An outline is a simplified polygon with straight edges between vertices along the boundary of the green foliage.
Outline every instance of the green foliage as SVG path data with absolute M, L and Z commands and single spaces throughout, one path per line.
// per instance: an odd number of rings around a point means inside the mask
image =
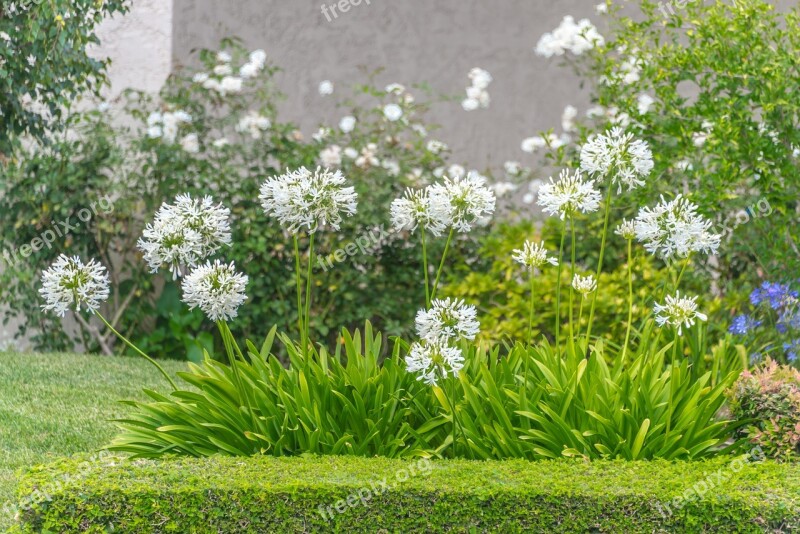
M 22 136 L 30 136 L 39 141 L 46 141 L 51 130 L 60 126 L 60 121 L 78 97 L 88 90 L 96 94 L 105 82 L 105 69 L 107 61 L 88 57 L 87 48 L 99 42 L 95 33 L 95 26 L 106 17 L 127 11 L 129 6 L 122 0 L 24 0 L 4 3 L 0 8 L 0 112 L 4 126 L 0 129 L 0 169 L 5 160 L 19 144 Z
M 761 0 L 668 3 L 642 0 L 641 11 L 629 16 L 616 2 L 610 7 L 611 19 L 604 46 L 570 63 L 592 87 L 594 101 L 609 111 L 604 117 L 581 124 L 576 147 L 599 128 L 617 124 L 650 143 L 656 167 L 646 185 L 630 194 L 634 205 L 655 204 L 660 194 L 688 193 L 724 236 L 718 261 L 704 266 L 718 276 L 723 289 L 735 288 L 741 276 L 751 280 L 764 275 L 778 281 L 800 266 L 797 219 L 800 163 L 800 102 L 795 98 L 800 54 L 800 11 L 779 12 L 769 1 Z M 574 147 L 550 154 L 559 165 L 579 159 Z M 639 96 L 645 94 L 656 99 L 650 111 L 639 110 Z
M 0 433 L 2 444 L 0 455 L 0 532 L 6 532 L 13 517 L 3 513 L 7 502 L 12 502 L 19 478 L 17 472 L 34 464 L 48 461 L 56 456 L 69 455 L 96 450 L 113 437 L 116 429 L 110 420 L 124 415 L 126 408 L 113 401 L 120 398 L 145 400 L 142 388 L 162 387 L 165 383 L 163 377 L 154 372 L 148 363 L 138 358 L 97 356 L 81 354 L 54 354 L 12 353 L 0 351 L 0 382 L 3 386 L 3 392 L 0 396 Z M 185 368 L 185 362 L 163 362 L 164 367 L 172 374 Z
M 209 359 L 178 376 L 193 388 L 165 395 L 147 390 L 153 403 L 130 402 L 131 413 L 119 422 L 122 431 L 109 448 L 143 457 L 159 457 L 171 453 L 195 456 L 268 454 L 279 456 L 309 453 L 373 456 L 452 456 L 476 458 L 555 458 L 565 456 L 638 459 L 695 459 L 717 454 L 732 431 L 728 421 L 715 419 L 729 389 L 741 370 L 742 361 L 734 348 L 679 341 L 671 355 L 675 364 L 664 364 L 667 347 L 658 349 L 661 338 L 653 339 L 651 323 L 643 333 L 639 351 L 628 353 L 626 362 L 620 349 L 600 342 L 587 360 L 585 341 L 577 342 L 578 349 L 559 352 L 546 342 L 533 346 L 516 345 L 501 356 L 499 347 L 486 351 L 466 343 L 462 347 L 467 363 L 458 380 L 436 387 L 425 386 L 406 370 L 402 358 L 408 346 L 398 339 L 391 356 L 380 362 L 382 338 L 367 325 L 363 335 L 343 332 L 342 343 L 333 354 L 322 348 L 306 360 L 288 336 L 280 336 L 290 357 L 287 368 L 273 355 L 274 328 L 260 350 L 248 342 L 248 361 L 236 360 L 235 368 Z M 455 404 L 455 421 L 449 399 Z M 694 357 L 679 357 L 685 351 Z
M 480 261 L 466 268 L 453 270 L 442 288 L 442 296 L 463 298 L 477 306 L 481 325 L 481 339 L 490 343 L 528 341 L 528 321 L 530 302 L 529 274 L 512 259 L 513 249 L 520 249 L 526 240 L 537 241 L 542 240 L 553 255 L 557 255 L 560 226 L 547 223 L 541 230 L 531 221 L 496 224 L 489 233 L 479 241 L 478 256 L 492 259 Z M 621 238 L 611 235 L 606 255 L 607 261 L 613 267 L 601 273 L 598 285 L 597 311 L 593 332 L 607 340 L 619 342 L 624 339 L 628 320 L 628 270 L 625 250 Z M 634 327 L 650 316 L 654 299 L 665 290 L 673 287 L 677 269 L 665 267 L 637 246 L 632 266 L 634 298 L 632 322 Z M 558 285 L 558 267 L 545 266 L 535 277 L 535 310 L 533 326 L 533 338 L 546 337 L 554 340 L 556 289 Z M 596 267 L 596 250 L 589 251 L 590 246 L 581 241 L 576 248 L 579 274 Z M 685 277 L 681 284 L 690 291 L 703 294 L 705 287 L 697 278 Z M 561 276 L 562 291 L 566 294 L 571 281 L 569 263 L 564 261 Z M 703 302 L 704 311 L 712 315 L 720 309 L 720 303 L 716 300 L 709 299 Z M 568 307 L 562 302 L 561 323 L 564 330 L 568 317 Z M 579 305 L 576 301 L 574 315 L 577 323 Z M 588 316 L 584 313 L 582 325 L 585 329 Z M 564 258 L 571 256 L 568 246 Z M 711 326 L 717 327 L 718 322 L 710 321 Z
M 132 533 L 201 532 L 362 532 L 366 531 L 431 532 L 455 531 L 556 532 L 787 532 L 800 529 L 800 466 L 764 461 L 750 464 L 745 458 L 722 457 L 712 461 L 678 462 L 487 461 L 437 460 L 426 463 L 378 458 L 315 457 L 291 458 L 217 458 L 130 462 L 113 458 L 83 465 L 81 457 L 31 469 L 20 489 L 19 498 L 36 497 L 39 489 L 47 489 L 50 499 L 23 512 L 16 532 L 108 532 Z
M 782 366 L 768 359 L 762 366 L 752 372 L 744 372 L 728 393 L 732 417 L 746 424 L 738 432 L 739 436 L 760 447 L 768 457 L 780 460 L 800 460 L 800 372 L 788 366 Z

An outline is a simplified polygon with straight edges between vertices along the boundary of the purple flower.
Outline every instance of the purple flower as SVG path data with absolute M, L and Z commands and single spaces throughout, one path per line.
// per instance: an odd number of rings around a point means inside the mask
M 787 359 L 787 361 L 792 362 L 796 361 L 798 356 L 798 351 L 800 351 L 800 339 L 795 339 L 790 342 L 784 343 L 783 346 Z
M 762 322 L 756 320 L 749 315 L 743 314 L 734 318 L 728 330 L 731 333 L 737 335 L 745 335 L 762 324 Z
M 756 306 L 768 301 L 771 308 L 777 310 L 785 304 L 788 297 L 798 298 L 798 292 L 791 290 L 788 284 L 771 283 L 764 281 L 762 285 L 751 292 L 750 299 L 751 303 Z

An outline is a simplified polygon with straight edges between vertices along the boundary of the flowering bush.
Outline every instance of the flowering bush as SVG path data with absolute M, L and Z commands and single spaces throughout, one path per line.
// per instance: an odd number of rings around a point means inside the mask
M 730 399 L 732 416 L 742 425 L 736 434 L 761 447 L 766 455 L 773 458 L 785 460 L 797 460 L 800 456 L 800 372 L 787 366 L 782 366 L 769 358 L 755 371 L 745 371 L 727 394 Z

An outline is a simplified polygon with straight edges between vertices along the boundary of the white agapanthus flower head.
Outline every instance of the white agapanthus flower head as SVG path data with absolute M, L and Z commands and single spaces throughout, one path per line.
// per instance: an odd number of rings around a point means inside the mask
M 353 216 L 357 211 L 357 195 L 352 186 L 345 186 L 345 176 L 338 170 L 334 171 L 318 168 L 314 172 L 302 167 L 294 171 L 287 170 L 285 174 L 270 178 L 261 185 L 259 199 L 266 214 L 276 218 L 290 233 L 297 233 L 304 227 L 309 234 L 328 227 L 334 230 L 339 229 L 344 216 Z
M 592 274 L 583 277 L 577 274 L 575 274 L 572 281 L 572 288 L 584 297 L 596 290 L 597 286 L 597 282 Z
M 78 256 L 71 257 L 61 254 L 42 275 L 42 287 L 39 292 L 46 302 L 42 306 L 43 310 L 50 311 L 61 317 L 74 305 L 76 311 L 80 311 L 83 305 L 90 313 L 95 313 L 101 304 L 109 298 L 109 280 L 106 268 L 93 259 L 84 264 Z
M 665 303 L 661 304 L 657 303 L 654 305 L 655 319 L 659 326 L 663 326 L 668 325 L 677 328 L 678 335 L 682 335 L 682 327 L 690 328 L 694 325 L 696 320 L 707 321 L 707 316 L 698 311 L 698 306 L 696 302 L 697 296 L 689 298 L 681 297 L 679 290 L 675 295 L 670 295 L 666 296 Z
M 229 222 L 230 210 L 220 204 L 215 204 L 209 195 L 195 200 L 188 194 L 177 195 L 174 204 L 162 204 L 155 216 L 154 221 L 147 225 L 137 244 L 150 268 L 155 274 L 162 265 L 168 265 L 175 279 L 180 276 L 184 267 L 197 265 L 201 261 L 216 252 L 224 245 L 231 245 L 231 232 Z
M 422 341 L 414 343 L 405 359 L 406 369 L 411 373 L 419 373 L 418 380 L 423 381 L 429 385 L 437 385 L 439 379 L 445 379 L 449 376 L 457 377 L 464 365 L 464 358 L 460 349 L 443 343 Z
M 446 298 L 448 299 L 434 299 L 429 310 L 419 310 L 415 321 L 417 332 L 420 338 L 431 343 L 464 340 L 473 340 L 480 331 L 480 324 L 477 319 L 477 311 L 475 307 L 467 304 L 462 300 Z
M 468 172 L 465 177 L 450 178 L 445 176 L 442 183 L 431 185 L 429 194 L 433 202 L 442 204 L 446 203 L 450 205 L 449 226 L 460 232 L 469 232 L 475 224 L 483 224 L 489 220 L 494 211 L 496 200 L 494 192 L 486 186 L 485 178 L 473 172 Z
M 441 197 L 431 197 L 429 188 L 414 190 L 408 187 L 403 197 L 393 200 L 391 207 L 391 221 L 393 228 L 397 231 L 415 231 L 419 226 L 424 231 L 428 231 L 437 237 L 442 235 L 448 226 L 450 218 L 450 207 L 449 202 L 444 202 Z
M 628 241 L 633 240 L 636 236 L 635 222 L 624 219 L 615 229 L 615 234 L 620 236 Z
M 561 172 L 558 180 L 554 182 L 551 176 L 549 183 L 544 184 L 539 188 L 537 203 L 548 215 L 558 215 L 562 220 L 567 216 L 573 216 L 576 212 L 589 213 L 596 211 L 600 207 L 601 194 L 596 188 L 593 180 L 584 181 L 580 171 L 576 171 L 572 174 L 565 168 Z
M 606 42 L 595 26 L 587 19 L 583 19 L 576 23 L 572 16 L 565 16 L 558 27 L 552 31 L 542 35 L 535 48 L 535 54 L 545 57 L 560 56 L 568 52 L 579 56 L 597 46 L 601 46 Z
M 582 170 L 592 176 L 610 176 L 612 183 L 618 184 L 618 192 L 622 192 L 622 187 L 626 186 L 629 191 L 645 184 L 644 179 L 650 174 L 654 165 L 651 151 L 645 141 L 635 139 L 632 134 L 624 132 L 621 128 L 615 127 L 604 134 L 594 136 L 582 147 L 580 157 Z
M 641 208 L 635 220 L 635 230 L 637 239 L 644 244 L 645 249 L 652 254 L 657 254 L 664 259 L 674 257 L 685 257 L 694 252 L 701 252 L 707 254 L 716 254 L 722 237 L 711 232 L 712 223 L 697 212 L 699 207 L 679 194 L 673 201 L 667 201 L 661 196 L 661 202 L 652 208 L 647 207 Z
M 236 317 L 239 306 L 247 299 L 245 291 L 249 279 L 246 275 L 237 272 L 234 263 L 226 264 L 215 259 L 214 263 L 209 262 L 193 269 L 184 279 L 182 285 L 183 295 L 182 299 L 191 309 L 200 308 L 211 321 L 228 321 Z
M 534 243 L 526 240 L 522 249 L 514 249 L 512 259 L 524 266 L 530 271 L 541 268 L 546 264 L 557 266 L 559 261 L 554 257 L 549 257 L 547 251 L 542 243 Z

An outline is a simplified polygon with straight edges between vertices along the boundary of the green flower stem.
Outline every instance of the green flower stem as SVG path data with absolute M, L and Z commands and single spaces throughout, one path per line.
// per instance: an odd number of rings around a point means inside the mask
M 583 309 L 585 299 L 586 298 L 582 296 L 579 304 L 578 323 L 578 331 L 580 332 L 581 327 L 582 323 Z
M 170 376 L 166 372 L 155 360 L 143 352 L 120 333 L 107 321 L 101 313 L 97 312 L 96 314 L 109 330 L 128 346 L 132 349 L 139 355 L 148 361 L 157 368 L 170 384 L 174 390 L 178 390 L 177 386 Z
M 528 333 L 528 344 L 532 344 L 532 327 L 535 308 L 535 269 L 531 266 L 530 273 L 529 283 L 530 287 L 530 303 L 529 310 Z
M 605 249 L 607 238 L 611 207 L 611 200 L 612 188 L 609 183 L 605 204 L 606 204 L 605 210 L 604 223 L 598 262 L 598 266 L 595 278 L 599 287 L 594 293 L 591 304 L 587 328 L 587 332 L 586 336 L 587 340 L 587 347 L 590 342 L 593 321 L 596 303 L 600 288 L 600 274 L 602 269 Z
M 431 301 L 429 280 L 428 263 L 428 258 L 425 235 L 425 229 L 421 227 L 421 234 L 423 262 L 423 268 L 425 285 L 426 303 L 426 309 L 430 308 Z
M 255 429 L 256 425 L 255 415 L 250 400 L 250 396 L 247 391 L 243 386 L 243 382 L 238 368 L 237 355 L 243 361 L 245 361 L 244 357 L 229 328 L 225 321 L 218 321 L 217 325 L 220 332 L 231 367 L 239 396 L 239 401 L 244 400 L 244 404 L 246 405 Z
M 691 251 L 686 257 L 685 259 L 682 267 L 675 284 L 674 291 L 677 291 L 683 276 L 690 262 L 691 256 Z
M 296 289 L 298 324 L 298 330 L 301 337 L 301 347 L 306 345 L 304 337 L 305 335 L 305 330 L 303 320 L 303 314 L 301 280 L 301 274 L 300 258 L 298 238 L 296 234 L 293 236 L 295 256 L 295 267 Z
M 574 353 L 575 333 L 573 324 L 574 300 L 574 289 L 572 284 L 575 274 L 576 252 L 575 248 L 576 240 L 574 218 L 570 217 L 571 243 L 571 258 L 569 294 L 569 326 L 570 344 L 571 345 Z M 581 305 L 583 300 L 581 299 Z
M 628 272 L 628 291 L 629 303 L 628 320 L 625 339 L 623 346 L 623 351 L 621 359 L 624 365 L 626 357 L 632 325 L 633 288 L 632 283 L 632 240 L 628 239 L 627 244 Z
M 435 299 L 438 286 L 445 262 L 446 257 L 451 243 L 454 235 L 455 229 L 451 228 L 448 236 L 443 254 L 438 268 L 435 280 L 431 294 L 431 301 Z
M 310 233 L 309 252 L 306 286 L 304 322 L 305 322 L 305 341 L 303 347 L 303 351 L 304 357 L 308 358 L 308 346 L 310 343 L 310 318 L 311 300 L 312 278 L 312 269 L 314 257 L 314 239 L 315 233 Z
M 556 291 L 557 295 L 556 303 L 555 324 L 555 342 L 556 350 L 559 351 L 560 330 L 561 314 L 560 315 L 561 307 L 561 284 L 563 265 L 563 255 L 566 233 L 566 216 L 562 228 L 559 251 L 558 268 L 559 269 L 557 277 Z

